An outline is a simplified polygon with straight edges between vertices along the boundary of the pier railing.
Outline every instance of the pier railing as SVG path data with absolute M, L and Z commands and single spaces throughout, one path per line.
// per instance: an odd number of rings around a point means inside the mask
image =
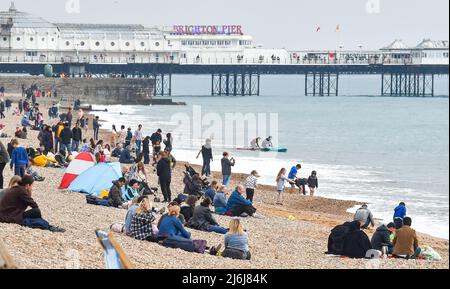
M 414 63 L 412 59 L 393 59 L 371 58 L 315 58 L 304 58 L 300 59 L 292 58 L 277 58 L 273 59 L 267 58 L 236 58 L 232 57 L 214 58 L 206 58 L 202 57 L 188 58 L 160 57 L 69 57 L 56 57 L 52 58 L 42 57 L 8 57 L 0 56 L 0 63 L 35 64 L 91 64 L 168 64 L 191 65 L 366 65 L 402 65 L 421 64 L 419 63 Z

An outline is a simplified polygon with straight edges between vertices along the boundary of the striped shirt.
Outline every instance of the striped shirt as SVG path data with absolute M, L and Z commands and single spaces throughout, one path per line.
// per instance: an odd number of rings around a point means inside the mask
M 245 180 L 245 185 L 246 189 L 255 189 L 257 184 L 257 178 L 255 176 L 251 175 Z

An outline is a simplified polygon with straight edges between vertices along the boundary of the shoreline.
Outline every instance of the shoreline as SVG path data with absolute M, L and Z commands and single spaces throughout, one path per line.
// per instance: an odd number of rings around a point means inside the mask
M 373 268 L 369 261 L 362 259 L 346 259 L 327 256 L 323 254 L 327 248 L 327 239 L 331 228 L 353 217 L 346 211 L 354 202 L 286 194 L 285 207 L 275 206 L 275 193 L 272 186 L 259 186 L 255 195 L 255 206 L 265 219 L 243 218 L 244 227 L 248 230 L 250 239 L 249 245 L 253 257 L 251 261 L 243 261 L 228 259 L 207 255 L 194 254 L 167 248 L 149 242 L 139 241 L 120 234 L 114 236 L 137 269 L 211 269 L 356 269 Z M 0 237 L 19 268 L 36 269 L 52 269 L 73 268 L 96 269 L 104 268 L 103 252 L 94 233 L 96 229 L 108 230 L 112 223 L 123 222 L 127 210 L 87 205 L 85 195 L 57 189 L 64 170 L 48 168 L 35 168 L 37 172 L 46 178 L 46 182 L 36 183 L 33 187 L 33 197 L 41 209 L 44 217 L 52 224 L 67 229 L 64 234 L 55 234 L 47 231 L 35 230 L 15 225 L 0 223 Z M 449 269 L 449 241 L 418 233 L 420 244 L 432 246 L 442 257 L 443 261 L 410 260 L 394 259 L 380 260 L 378 267 L 389 269 Z M 183 191 L 183 162 L 178 162 L 173 174 L 172 188 L 174 195 Z M 193 239 L 202 239 L 214 245 L 223 240 L 223 235 L 187 229 L 192 233 Z M 21 119 L 8 113 L 7 119 L 0 122 L 7 125 L 5 132 L 10 136 Z M 20 145 L 36 147 L 37 142 L 37 132 L 30 131 L 27 140 L 20 140 Z M 157 182 L 157 177 L 148 166 L 149 182 L 153 187 Z M 233 174 L 231 186 L 235 186 L 246 174 Z M 215 216 L 220 225 L 227 226 L 229 217 Z M 101 134 L 106 143 L 110 142 L 108 130 L 103 129 Z M 5 169 L 5 183 L 13 175 L 9 169 Z M 92 135 L 92 128 L 82 136 L 89 139 Z M 1 139 L 4 144 L 11 138 Z M 197 171 L 199 166 L 193 165 Z M 366 231 L 370 236 L 372 231 Z
M 356 201 L 350 198 L 333 198 L 317 196 L 314 196 L 314 199 L 318 200 L 317 203 L 321 202 L 338 204 L 338 206 L 333 208 L 333 215 L 345 216 L 352 220 L 354 213 L 348 212 L 365 203 L 370 205 L 369 201 Z M 239 172 L 237 173 L 232 173 L 232 179 L 237 180 L 236 184 L 243 184 L 246 178 L 249 174 Z M 269 191 L 273 192 L 275 200 L 276 185 L 258 184 L 258 190 Z M 99 138 L 105 140 L 110 140 L 110 136 L 111 130 L 102 127 L 99 132 Z M 177 165 L 190 164 L 197 172 L 201 172 L 202 166 L 197 164 L 193 164 L 186 160 L 179 160 L 177 157 Z M 444 238 L 423 232 L 417 231 L 420 234 L 429 238 L 435 238 L 444 241 L 449 241 L 449 239 Z M 222 176 L 221 172 L 212 170 L 212 179 L 221 180 Z M 84 113 L 91 118 L 95 117 L 95 112 Z M 375 221 L 381 224 L 383 220 L 374 215 Z M 288 191 L 287 186 L 285 192 L 285 198 L 290 195 Z M 299 195 L 297 186 L 294 195 Z M 312 221 L 313 219 L 303 217 L 303 219 Z M 301 196 L 299 197 L 310 198 L 308 194 L 307 196 Z M 100 122 L 106 123 L 106 121 L 99 119 Z M 330 212 L 325 210 L 321 213 L 328 213 Z M 342 206 L 341 208 L 341 204 L 345 204 L 349 207 Z M 339 209 L 339 213 L 335 211 Z M 310 206 L 309 209 L 313 209 Z

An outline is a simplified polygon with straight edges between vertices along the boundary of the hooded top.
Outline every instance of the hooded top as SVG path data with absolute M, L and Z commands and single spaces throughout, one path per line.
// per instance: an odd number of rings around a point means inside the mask
M 382 224 L 384 225 L 379 226 L 376 231 L 372 237 L 371 242 L 373 249 L 377 250 L 382 251 L 383 244 L 388 244 L 388 248 L 390 251 L 393 246 L 393 245 L 390 239 L 390 232 L 386 225 Z
M 359 229 L 361 225 L 359 221 L 355 221 L 348 224 L 350 230 L 349 231 L 344 238 L 343 255 L 352 258 L 365 258 L 366 252 L 372 248 L 371 242 L 365 232 Z

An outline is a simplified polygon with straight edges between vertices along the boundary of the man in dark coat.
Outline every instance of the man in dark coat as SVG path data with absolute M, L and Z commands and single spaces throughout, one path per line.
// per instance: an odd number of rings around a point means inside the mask
M 165 151 L 164 153 L 163 151 L 161 160 L 158 162 L 157 167 L 157 174 L 159 178 L 162 193 L 164 197 L 164 202 L 170 202 L 171 200 L 171 187 L 170 189 L 171 181 L 171 167 L 170 162 Z
M 118 180 L 113 182 L 113 185 L 110 190 L 108 196 L 109 198 L 112 202 L 114 207 L 119 208 L 125 208 L 124 203 L 122 197 L 122 187 L 126 184 L 126 180 L 123 177 Z
M 391 234 L 395 234 L 396 229 L 394 223 L 389 223 L 387 226 L 383 224 L 379 227 L 378 227 L 376 231 L 372 237 L 371 242 L 373 249 L 377 250 L 382 251 L 383 246 L 387 246 L 388 251 L 385 253 L 392 254 L 393 250 L 393 245 L 390 238 Z
M 362 225 L 360 221 L 354 221 L 349 224 L 350 231 L 346 234 L 344 238 L 343 255 L 352 258 L 365 258 L 366 252 L 372 248 L 371 242 L 365 232 L 361 230 L 361 225 Z

